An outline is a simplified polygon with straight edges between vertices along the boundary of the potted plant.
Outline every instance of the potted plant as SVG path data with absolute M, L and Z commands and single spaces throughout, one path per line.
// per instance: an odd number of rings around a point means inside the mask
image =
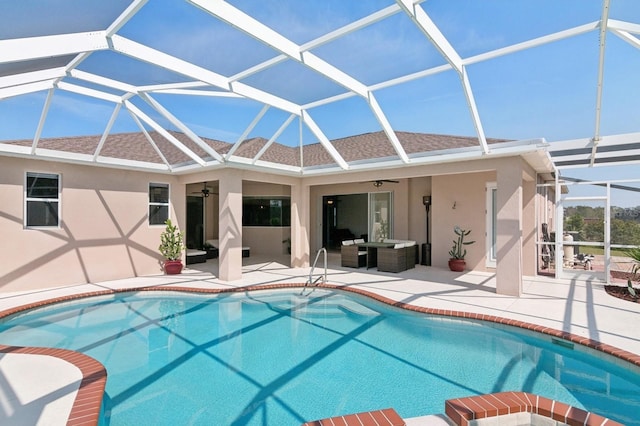
M 638 299 L 638 292 L 633 286 L 633 281 L 637 281 L 640 276 L 640 247 L 636 247 L 627 250 L 626 254 L 631 258 L 633 262 L 630 273 L 628 276 L 627 281 L 628 286 L 627 287 L 629 294 L 633 297 L 634 301 Z
M 457 240 L 453 240 L 453 247 L 449 252 L 450 258 L 448 263 L 451 271 L 460 272 L 464 270 L 466 264 L 465 262 L 465 258 L 467 251 L 464 246 L 473 244 L 476 241 L 464 241 L 465 236 L 470 234 L 471 230 L 466 230 L 462 229 L 458 226 L 454 226 L 454 232 L 457 236 Z
M 185 247 L 184 242 L 184 233 L 178 230 L 177 226 L 173 225 L 170 219 L 165 220 L 166 227 L 161 236 L 161 242 L 159 246 L 159 251 L 165 258 L 164 265 L 164 269 L 167 274 L 180 274 L 182 270 L 183 266 L 181 258 Z

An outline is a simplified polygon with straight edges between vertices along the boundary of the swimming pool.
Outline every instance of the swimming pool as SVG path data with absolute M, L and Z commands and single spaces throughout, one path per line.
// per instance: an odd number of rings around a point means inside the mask
M 9 317 L 0 323 L 0 344 L 56 347 L 77 350 L 95 358 L 106 366 L 108 373 L 105 401 L 107 420 L 111 425 L 138 424 L 296 425 L 308 420 L 393 406 L 403 418 L 443 412 L 445 399 L 510 390 L 523 390 L 593 411 L 630 425 L 640 424 L 635 418 L 640 409 L 640 373 L 620 363 L 607 361 L 567 345 L 554 344 L 550 338 L 491 323 L 418 314 L 390 307 L 363 297 L 330 290 L 316 290 L 309 296 L 299 296 L 300 289 L 214 295 L 158 292 L 133 293 L 96 297 L 46 307 Z

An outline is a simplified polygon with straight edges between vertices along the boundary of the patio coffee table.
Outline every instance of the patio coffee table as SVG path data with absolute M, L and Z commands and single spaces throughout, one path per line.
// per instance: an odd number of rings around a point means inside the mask
M 391 248 L 395 246 L 395 243 L 373 242 L 367 242 L 365 243 L 359 243 L 356 245 L 360 248 L 366 248 L 367 252 L 367 269 L 377 266 L 377 248 Z

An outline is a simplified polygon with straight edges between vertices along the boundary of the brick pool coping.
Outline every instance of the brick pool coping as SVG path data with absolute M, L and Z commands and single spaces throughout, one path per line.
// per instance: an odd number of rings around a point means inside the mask
M 107 372 L 103 365 L 94 359 L 80 353 L 68 350 L 49 348 L 19 347 L 0 345 L 0 352 L 10 353 L 40 354 L 58 357 L 75 365 L 81 370 L 83 378 L 69 417 L 68 425 L 97 425 L 101 410 L 104 389 L 106 384 Z M 503 317 L 461 311 L 421 307 L 394 300 L 369 291 L 344 285 L 320 284 L 315 287 L 349 292 L 365 296 L 388 305 L 416 312 L 434 315 L 485 321 L 526 329 L 585 346 L 612 356 L 640 367 L 640 355 L 585 337 L 543 326 Z M 240 287 L 216 289 L 212 288 L 200 288 L 177 286 L 152 286 L 102 290 L 69 295 L 34 302 L 0 311 L 0 319 L 28 310 L 57 303 L 71 301 L 89 297 L 149 291 L 186 292 L 192 293 L 211 294 L 236 293 L 240 292 L 304 287 L 303 282 L 282 284 L 252 285 Z M 454 401 L 474 400 L 481 397 L 460 398 Z
M 22 354 L 50 356 L 67 362 L 75 366 L 80 370 L 82 377 L 67 423 L 68 426 L 92 425 L 97 425 L 100 419 L 101 408 L 107 376 L 106 370 L 102 364 L 91 357 L 75 351 L 63 349 L 36 347 L 23 347 L 0 345 L 0 353 L 9 354 Z

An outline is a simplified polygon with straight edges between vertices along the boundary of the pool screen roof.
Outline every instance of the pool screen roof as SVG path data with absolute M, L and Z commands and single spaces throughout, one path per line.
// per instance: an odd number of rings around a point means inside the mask
M 640 121 L 637 116 L 640 67 L 640 6 L 631 0 L 535 0 L 479 2 L 475 0 L 307 0 L 229 0 L 0 0 L 0 155 L 16 155 L 178 172 L 235 164 L 305 175 L 324 169 L 347 170 L 359 167 L 398 166 L 420 162 L 437 151 L 441 159 L 465 158 L 547 144 L 557 168 L 638 162 L 640 158 Z

